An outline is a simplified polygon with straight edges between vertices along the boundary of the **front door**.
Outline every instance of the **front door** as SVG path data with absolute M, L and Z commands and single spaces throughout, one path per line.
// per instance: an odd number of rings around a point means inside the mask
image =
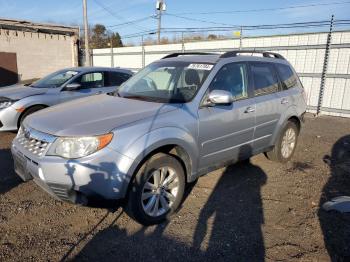
M 255 122 L 255 105 L 248 96 L 248 84 L 247 65 L 244 63 L 231 63 L 223 66 L 217 74 L 210 85 L 207 93 L 214 90 L 225 90 L 231 92 L 234 98 L 234 103 L 227 105 L 220 105 L 200 108 L 198 112 L 199 118 L 199 139 L 200 151 L 199 168 L 203 169 L 214 166 L 219 166 L 223 163 L 245 157 L 250 154 L 253 137 Z
M 61 102 L 64 102 L 84 97 L 89 96 L 100 94 L 106 92 L 105 87 L 104 80 L 105 82 L 104 76 L 104 72 L 89 72 L 78 77 L 70 84 L 80 84 L 81 87 L 79 89 L 72 91 L 66 91 L 63 89 L 60 95 L 60 98 Z

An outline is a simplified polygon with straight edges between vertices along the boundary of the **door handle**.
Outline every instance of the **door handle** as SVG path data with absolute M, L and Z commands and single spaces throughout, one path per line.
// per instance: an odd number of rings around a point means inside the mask
M 247 107 L 249 108 L 246 108 L 245 113 L 250 113 L 255 112 L 255 108 L 251 107 Z
M 289 103 L 288 99 L 284 98 L 281 100 L 281 104 L 288 104 Z
M 99 95 L 97 94 L 102 94 L 104 92 L 101 91 L 99 91 L 95 94 Z

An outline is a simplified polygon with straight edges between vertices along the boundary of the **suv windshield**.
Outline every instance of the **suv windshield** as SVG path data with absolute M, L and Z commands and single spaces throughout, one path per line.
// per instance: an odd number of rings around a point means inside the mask
M 35 82 L 30 85 L 31 87 L 40 88 L 54 88 L 59 87 L 65 83 L 73 77 L 78 74 L 78 72 L 73 70 L 69 70 L 61 71 L 63 70 L 56 72 L 55 72 Z
M 164 62 L 153 63 L 142 70 L 128 81 L 123 84 L 119 89 L 117 94 L 122 97 L 133 99 L 138 99 L 148 101 L 166 103 L 183 103 L 191 101 L 209 74 L 214 65 L 207 63 L 174 62 L 172 61 L 162 61 Z

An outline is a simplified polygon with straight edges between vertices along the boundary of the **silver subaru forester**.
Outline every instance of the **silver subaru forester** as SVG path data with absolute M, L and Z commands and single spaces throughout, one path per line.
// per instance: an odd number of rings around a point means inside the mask
M 306 107 L 304 90 L 299 79 L 291 65 L 280 54 L 265 52 L 248 51 L 257 54 L 247 56 L 245 51 L 233 51 L 221 55 L 213 54 L 172 54 L 149 65 L 131 78 L 112 94 L 103 94 L 66 103 L 37 112 L 25 120 L 12 144 L 12 150 L 17 174 L 25 181 L 32 179 L 47 192 L 58 199 L 87 206 L 94 199 L 114 200 L 127 199 L 126 212 L 143 225 L 159 223 L 169 217 L 180 206 L 186 184 L 213 170 L 260 153 L 265 153 L 269 159 L 284 162 L 290 160 L 295 150 Z

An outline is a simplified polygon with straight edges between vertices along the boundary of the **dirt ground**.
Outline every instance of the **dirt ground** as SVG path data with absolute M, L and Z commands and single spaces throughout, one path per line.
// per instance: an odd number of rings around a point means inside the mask
M 332 197 L 342 195 L 350 195 L 350 164 L 337 156 L 343 156 L 338 146 L 350 146 L 350 119 L 323 117 L 315 118 L 308 116 L 298 144 L 297 151 L 291 162 L 284 165 L 268 161 L 263 155 L 259 155 L 248 161 L 215 171 L 199 179 L 196 185 L 188 189 L 188 195 L 181 208 L 170 222 L 146 228 L 141 226 L 129 218 L 120 208 L 114 212 L 105 209 L 80 207 L 54 200 L 32 182 L 23 183 L 14 173 L 9 149 L 14 133 L 0 133 L 0 261 L 68 261 L 72 260 L 85 261 L 229 261 L 340 261 L 350 261 L 350 214 L 328 213 L 320 209 L 320 205 Z

